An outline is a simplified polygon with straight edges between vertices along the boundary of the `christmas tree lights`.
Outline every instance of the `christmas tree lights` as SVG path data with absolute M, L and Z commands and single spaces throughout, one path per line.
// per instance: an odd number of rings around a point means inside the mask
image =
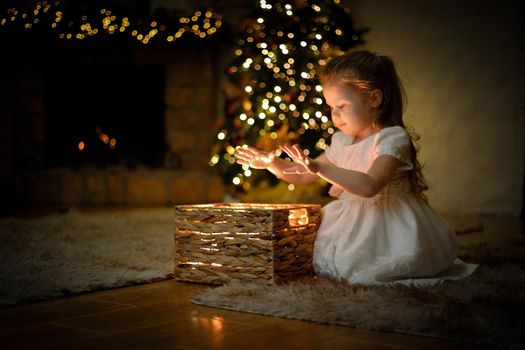
M 276 179 L 267 172 L 252 172 L 247 165 L 242 166 L 235 163 L 235 147 L 247 144 L 269 151 L 277 150 L 277 155 L 281 156 L 277 146 L 286 143 L 299 143 L 312 158 L 324 150 L 335 130 L 329 117 L 329 110 L 324 102 L 321 86 L 317 78 L 317 69 L 325 64 L 328 58 L 339 54 L 361 43 L 361 36 L 366 30 L 355 30 L 348 10 L 334 0 L 262 1 L 250 18 L 234 52 L 233 58 L 227 68 L 229 82 L 226 91 L 227 98 L 224 117 L 216 138 L 209 164 L 219 170 L 226 184 L 233 184 L 237 190 L 248 191 L 257 182 L 265 180 L 275 183 Z

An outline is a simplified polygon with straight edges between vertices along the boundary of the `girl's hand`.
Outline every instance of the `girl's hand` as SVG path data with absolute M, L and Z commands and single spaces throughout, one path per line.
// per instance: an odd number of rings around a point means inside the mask
M 264 169 L 268 168 L 275 159 L 275 155 L 274 153 L 262 151 L 253 147 L 247 146 L 245 147 L 237 147 L 235 152 L 235 156 L 237 159 L 237 163 L 244 165 L 248 165 L 252 168 L 257 169 Z
M 281 145 L 280 148 L 289 155 L 294 162 L 297 163 L 297 166 L 284 169 L 283 172 L 285 174 L 304 174 L 309 173 L 316 174 L 319 170 L 319 166 L 317 162 L 306 156 L 305 157 L 303 150 L 296 144 L 292 146 L 286 145 Z

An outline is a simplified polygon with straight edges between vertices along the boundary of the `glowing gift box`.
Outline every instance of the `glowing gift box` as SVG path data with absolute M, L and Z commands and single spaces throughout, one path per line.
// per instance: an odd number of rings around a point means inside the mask
M 314 242 L 321 219 L 321 205 L 303 204 L 273 204 L 217 203 L 215 204 L 187 205 L 175 206 L 175 280 L 214 284 L 222 284 L 233 279 L 273 283 L 313 274 L 312 259 Z

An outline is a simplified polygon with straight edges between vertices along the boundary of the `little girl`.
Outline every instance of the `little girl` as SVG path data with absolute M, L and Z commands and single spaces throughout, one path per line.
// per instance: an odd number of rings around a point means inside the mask
M 332 184 L 330 194 L 338 198 L 323 207 L 323 218 L 317 234 L 314 251 L 314 268 L 317 274 L 351 283 L 372 284 L 396 281 L 434 282 L 447 278 L 461 278 L 471 274 L 477 266 L 465 264 L 457 258 L 458 242 L 455 233 L 429 206 L 423 192 L 427 189 L 411 138 L 406 130 L 402 119 L 403 107 L 402 88 L 391 58 L 366 51 L 360 51 L 345 54 L 329 60 L 320 75 L 325 101 L 330 106 L 333 125 L 339 129 L 333 136 L 329 147 L 316 159 L 308 158 L 298 145 L 282 145 L 281 149 L 289 155 L 293 162 L 276 157 L 274 153 L 265 152 L 252 147 L 238 147 L 236 151 L 237 162 L 259 169 L 267 169 L 284 181 L 295 184 L 309 183 L 321 178 Z

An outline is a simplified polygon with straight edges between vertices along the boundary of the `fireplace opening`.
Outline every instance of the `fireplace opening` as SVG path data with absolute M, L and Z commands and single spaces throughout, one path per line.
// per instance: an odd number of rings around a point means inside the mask
M 73 64 L 48 67 L 44 73 L 45 143 L 45 163 L 47 167 L 92 165 L 102 167 L 113 165 L 161 167 L 164 161 L 165 143 L 164 110 L 165 75 L 163 65 L 108 64 L 91 64 Z

